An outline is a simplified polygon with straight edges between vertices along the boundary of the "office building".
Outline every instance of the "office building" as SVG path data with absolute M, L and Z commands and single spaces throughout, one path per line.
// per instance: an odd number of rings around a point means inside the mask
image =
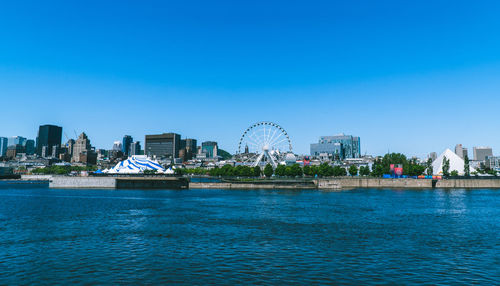
M 175 133 L 162 133 L 164 134 L 152 135 L 145 135 L 145 154 L 150 157 L 169 158 L 179 158 L 179 151 L 181 146 L 181 142 L 180 135 Z
M 13 137 L 9 137 L 8 140 L 8 146 L 23 145 L 24 145 L 27 139 L 21 136 L 15 136 Z
M 133 142 L 133 137 L 129 135 L 125 135 L 123 138 L 122 143 L 122 151 L 125 156 L 129 156 L 130 154 L 130 147 Z
M 179 157 L 183 159 L 184 160 L 191 160 L 195 155 L 197 151 L 197 140 L 195 139 L 182 139 L 181 141 L 181 145 Z
M 492 157 L 493 155 L 492 148 L 490 147 L 474 147 L 473 150 L 474 160 L 477 161 L 484 161 L 488 156 Z
M 53 125 L 43 125 L 39 127 L 38 135 L 36 141 L 36 151 L 37 155 L 42 156 L 42 150 L 45 145 L 47 150 L 46 155 L 52 154 L 53 146 L 60 146 L 61 144 L 62 131 L 62 127 L 57 126 Z
M 86 156 L 88 152 L 92 151 L 92 149 L 90 141 L 85 133 L 84 132 L 80 134 L 78 138 L 75 142 L 72 149 L 73 153 L 72 160 L 72 162 L 81 162 L 80 155 L 84 152 L 86 152 Z
M 7 147 L 6 157 L 12 159 L 16 157 L 19 154 L 25 153 L 25 150 L 23 146 L 24 145 L 18 144 L 14 145 L 11 145 Z
M 468 158 L 468 149 L 463 147 L 462 144 L 457 144 L 455 147 L 455 154 L 459 156 L 460 158 L 465 159 L 466 155 Z
M 437 153 L 435 152 L 431 152 L 428 157 L 432 160 L 433 163 L 437 158 Z
M 122 152 L 122 142 L 118 141 L 114 141 L 112 149 L 114 151 L 118 151 Z
M 325 153 L 333 157 L 337 157 L 342 160 L 346 158 L 361 158 L 360 141 L 360 137 L 349 135 L 340 134 L 333 136 L 324 136 L 320 137 L 318 143 L 314 143 L 310 145 L 310 152 L 312 156 L 318 156 L 322 153 Z
M 494 170 L 500 170 L 500 157 L 496 156 L 487 156 L 484 164 L 485 168 L 488 168 Z
M 135 155 L 141 155 L 141 146 L 139 141 L 137 141 L 130 144 L 129 153 L 130 156 Z
M 7 149 L 8 145 L 8 138 L 4 137 L 0 137 L 0 157 L 6 156 Z
M 207 158 L 214 158 L 218 156 L 218 146 L 217 142 L 211 141 L 205 141 L 207 142 L 202 142 L 201 148 L 201 152 L 206 154 Z
M 31 139 L 27 139 L 24 146 L 25 148 L 25 153 L 28 155 L 34 155 L 35 153 L 35 140 Z

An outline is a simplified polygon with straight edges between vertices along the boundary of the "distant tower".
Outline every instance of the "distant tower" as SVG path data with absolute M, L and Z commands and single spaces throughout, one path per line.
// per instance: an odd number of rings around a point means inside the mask
M 247 144 L 245 147 L 245 154 L 248 154 L 249 152 L 249 148 Z

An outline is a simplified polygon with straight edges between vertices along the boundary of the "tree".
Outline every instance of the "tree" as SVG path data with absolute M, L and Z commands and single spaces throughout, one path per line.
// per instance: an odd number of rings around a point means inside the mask
M 449 176 L 450 174 L 449 175 L 450 161 L 445 157 L 447 156 L 444 156 L 442 165 L 443 163 L 442 169 L 444 177 L 445 176 Z
M 268 163 L 265 167 L 264 170 L 264 175 L 268 178 L 269 178 L 273 175 L 274 171 L 272 165 Z
M 347 172 L 345 168 L 339 166 L 335 166 L 335 168 L 334 166 L 332 170 L 333 172 L 333 176 L 346 176 L 347 174 Z
M 260 166 L 255 166 L 253 169 L 253 176 L 256 177 L 260 177 L 261 175 L 261 170 Z
M 275 174 L 278 176 L 284 176 L 287 174 L 285 173 L 286 167 L 283 165 L 278 165 L 275 170 Z
M 292 176 L 297 177 L 301 177 L 303 175 L 303 171 L 299 164 L 294 164 L 291 166 L 292 172 Z
M 358 174 L 358 169 L 355 165 L 351 165 L 349 168 L 349 174 L 352 176 L 357 176 Z
M 452 170 L 454 171 L 451 171 L 450 175 L 454 177 L 458 176 L 459 174 L 457 170 Z
M 319 175 L 323 177 L 328 177 L 333 175 L 333 168 L 329 164 L 325 162 L 326 163 L 322 163 L 319 167 Z
M 432 176 L 433 174 L 433 169 L 432 162 L 433 164 L 432 158 L 428 158 L 427 163 L 427 174 L 428 176 Z
M 368 166 L 361 166 L 359 170 L 359 174 L 362 176 L 369 176 L 370 174 L 370 170 Z
M 465 155 L 464 162 L 464 173 L 466 177 L 470 176 L 470 164 L 469 159 L 467 155 Z
M 312 174 L 312 170 L 311 166 L 307 165 L 303 167 L 303 174 L 307 176 L 311 176 Z

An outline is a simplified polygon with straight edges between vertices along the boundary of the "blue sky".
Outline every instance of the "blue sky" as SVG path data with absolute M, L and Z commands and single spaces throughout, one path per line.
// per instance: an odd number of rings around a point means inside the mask
M 470 148 L 479 145 L 492 146 L 496 155 L 500 149 L 499 119 L 497 110 L 500 102 L 500 1 L 384 1 L 161 1 L 5 1 L 0 4 L 0 97 L 3 109 L 0 136 L 20 135 L 34 139 L 39 124 L 58 124 L 71 137 L 84 130 L 97 148 L 111 148 L 113 142 L 128 133 L 143 142 L 144 134 L 176 131 L 184 137 L 218 141 L 221 148 L 235 152 L 241 132 L 256 121 L 275 121 L 289 132 L 296 153 L 309 153 L 309 145 L 321 136 L 343 132 L 361 136 L 362 152 L 376 155 L 391 151 L 421 156 L 433 151 L 440 152 L 460 142 Z

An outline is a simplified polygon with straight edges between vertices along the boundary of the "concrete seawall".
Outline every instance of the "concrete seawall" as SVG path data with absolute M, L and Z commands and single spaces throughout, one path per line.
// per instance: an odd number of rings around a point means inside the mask
M 319 189 L 335 189 L 358 188 L 432 188 L 432 180 L 401 179 L 393 179 L 371 178 L 341 178 L 337 179 L 321 179 L 317 180 L 317 185 Z
M 483 188 L 500 189 L 500 179 L 447 179 L 438 181 L 423 179 L 393 179 L 371 178 L 335 178 L 311 180 L 268 180 L 216 182 L 188 182 L 187 178 L 171 177 L 83 177 L 53 176 L 50 181 L 49 188 L 84 188 L 107 189 L 220 189 L 327 189 L 382 188 L 400 188 L 421 189 L 444 188 L 457 188 L 478 189 Z
M 59 176 L 55 176 L 50 180 L 49 187 L 52 188 L 77 188 L 100 189 L 183 189 L 188 188 L 188 182 L 186 178 L 166 177 L 81 177 Z
M 72 177 L 58 176 L 54 176 L 49 183 L 49 188 L 87 188 L 112 189 L 116 189 L 116 178 L 108 177 Z
M 500 179 L 449 179 L 445 180 L 441 180 L 436 183 L 436 188 L 461 188 L 480 189 L 484 188 L 493 189 L 500 189 Z
M 282 184 L 269 182 L 264 184 L 260 183 L 209 183 L 189 182 L 189 189 L 317 189 L 317 186 L 313 183 L 305 185 L 303 184 Z

